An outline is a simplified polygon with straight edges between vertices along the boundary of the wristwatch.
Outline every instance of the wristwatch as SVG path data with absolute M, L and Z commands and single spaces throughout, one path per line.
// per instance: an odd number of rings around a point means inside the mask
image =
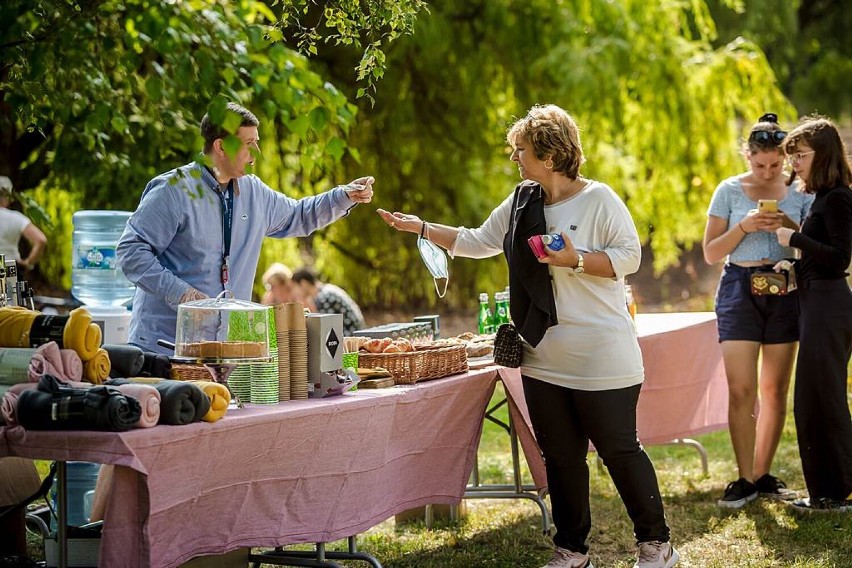
M 584 258 L 582 254 L 578 252 L 578 264 L 573 270 L 574 273 L 579 274 L 584 272 Z

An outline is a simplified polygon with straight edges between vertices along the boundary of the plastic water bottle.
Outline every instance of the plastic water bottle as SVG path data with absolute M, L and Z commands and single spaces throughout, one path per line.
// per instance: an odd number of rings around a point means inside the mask
M 546 234 L 541 236 L 542 243 L 549 248 L 554 251 L 558 251 L 565 248 L 565 244 L 564 240 L 560 234 L 555 233 L 553 234 Z
M 493 318 L 489 303 L 489 297 L 487 293 L 482 293 L 479 295 L 480 307 L 478 317 L 478 333 L 481 335 L 485 335 L 493 333 L 495 331 Z
M 74 297 L 88 306 L 123 306 L 133 298 L 135 286 L 129 282 L 117 264 L 116 251 L 117 244 L 131 213 L 126 211 L 112 211 L 85 210 L 74 213 L 73 218 L 72 287 L 71 291 Z
M 66 482 L 67 494 L 66 498 L 67 508 L 67 522 L 69 526 L 81 526 L 88 523 L 91 512 L 91 504 L 93 492 L 95 488 L 99 471 L 100 465 L 96 463 L 69 461 L 66 465 Z M 55 478 L 50 493 L 51 502 L 56 510 L 56 493 L 59 479 Z M 51 516 L 50 529 L 55 531 L 57 527 L 56 517 Z

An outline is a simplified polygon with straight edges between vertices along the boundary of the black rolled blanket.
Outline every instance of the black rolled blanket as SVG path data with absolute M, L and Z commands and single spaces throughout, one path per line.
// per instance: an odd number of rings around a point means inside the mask
M 145 356 L 142 349 L 133 345 L 111 344 L 105 344 L 101 347 L 107 351 L 111 364 L 109 377 L 130 377 L 139 376 L 145 362 Z
M 143 365 L 137 376 L 154 377 L 168 379 L 171 366 L 171 361 L 168 356 L 153 352 L 143 351 L 144 360 Z
M 206 415 L 210 408 L 210 398 L 198 387 L 188 382 L 172 380 L 162 380 L 150 385 L 157 389 L 161 396 L 159 424 L 182 425 L 200 421 Z M 111 379 L 105 384 L 110 385 L 118 385 L 133 382 L 126 379 Z
M 116 389 L 105 386 L 96 386 L 89 388 L 73 388 L 65 385 L 52 375 L 43 375 L 38 384 L 38 390 L 25 391 L 19 396 L 17 410 L 18 421 L 24 428 L 34 430 L 77 430 L 124 431 L 132 429 L 141 416 L 141 405 L 136 399 L 126 396 Z

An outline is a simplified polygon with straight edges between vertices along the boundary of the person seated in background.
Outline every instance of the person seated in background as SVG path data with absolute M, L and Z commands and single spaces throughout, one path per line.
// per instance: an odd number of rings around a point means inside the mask
M 320 313 L 338 313 L 343 315 L 343 327 L 344 335 L 350 335 L 355 331 L 366 327 L 365 320 L 357 303 L 340 287 L 320 281 L 317 273 L 313 269 L 305 267 L 293 272 L 292 279 L 295 287 L 302 296 L 302 302 L 314 311 Z
M 9 177 L 0 176 L 0 254 L 4 254 L 7 261 L 14 260 L 19 268 L 27 270 L 32 270 L 45 251 L 47 240 L 45 234 L 22 213 L 9 209 L 12 198 L 13 185 Z M 19 242 L 22 236 L 29 243 L 30 249 L 28 256 L 22 260 L 19 249 Z
M 300 300 L 299 295 L 296 293 L 295 286 L 292 280 L 292 271 L 285 265 L 281 263 L 273 263 L 262 276 L 262 280 L 265 290 L 261 303 L 268 305 L 273 305 Z

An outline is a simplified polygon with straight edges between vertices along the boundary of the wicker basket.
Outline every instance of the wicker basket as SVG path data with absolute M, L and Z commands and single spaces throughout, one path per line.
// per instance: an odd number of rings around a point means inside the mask
M 454 345 L 446 347 L 430 348 L 418 347 L 417 351 L 413 352 L 393 353 L 375 353 L 359 352 L 359 367 L 369 368 L 382 367 L 386 369 L 392 374 L 395 384 L 413 384 L 418 382 L 466 372 L 468 368 L 466 350 L 464 345 Z
M 173 380 L 187 381 L 191 380 L 212 381 L 212 376 L 209 370 L 204 365 L 196 364 L 182 364 L 172 363 L 169 373 L 169 377 Z

